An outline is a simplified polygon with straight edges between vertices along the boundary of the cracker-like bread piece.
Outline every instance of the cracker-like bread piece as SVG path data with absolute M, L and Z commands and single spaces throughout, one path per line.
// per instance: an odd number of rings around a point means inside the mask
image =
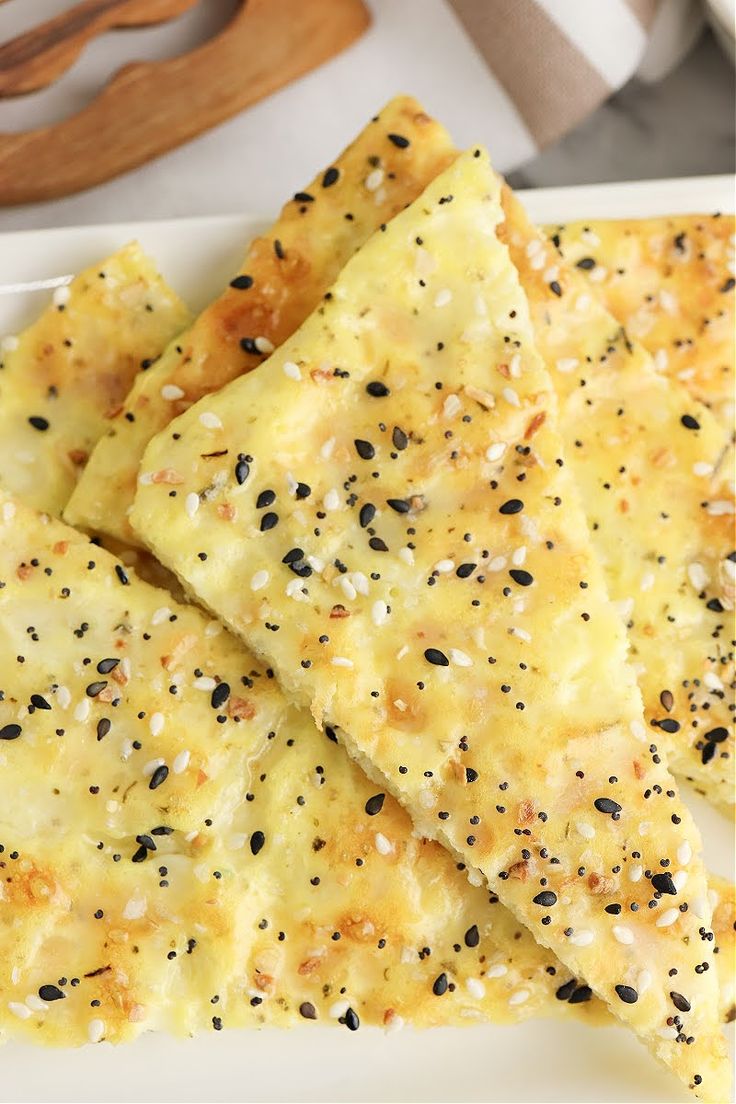
M 590 282 L 596 295 L 626 328 L 629 337 L 640 342 L 654 356 L 657 370 L 683 384 L 691 394 L 710 408 L 730 435 L 734 427 L 734 215 L 692 215 L 643 219 L 581 221 L 547 227 L 547 233 L 565 261 L 577 267 Z
M 189 310 L 165 282 L 137 243 L 132 243 L 81 273 L 67 286 L 57 289 L 49 306 L 36 322 L 19 335 L 5 336 L 0 347 L 0 483 L 38 508 L 58 515 L 66 503 L 93 448 L 118 412 L 137 373 L 160 354 L 172 337 L 189 323 Z
M 319 303 L 345 263 L 378 227 L 404 208 L 455 155 L 449 136 L 412 97 L 400 96 L 391 101 L 340 156 L 285 206 L 273 228 L 250 245 L 239 273 L 217 299 L 203 311 L 188 331 L 178 337 L 150 370 L 139 375 L 105 437 L 99 443 L 64 514 L 69 523 L 131 543 L 137 542 L 128 520 L 139 465 L 147 442 L 193 402 L 261 363 L 274 347 L 280 345 Z
M 120 1042 L 152 1027 L 175 1031 L 308 1021 L 422 1025 L 517 1020 L 540 1014 L 572 1014 L 597 1023 L 605 1016 L 601 1004 L 478 883 L 473 887 L 443 847 L 414 835 L 407 813 L 314 725 L 309 713 L 289 709 L 276 682 L 220 624 L 145 583 L 86 537 L 0 493 L 0 873 L 0 1036 L 67 1045 L 104 1039 Z M 433 989 L 443 971 L 449 979 L 445 1000 L 438 1002 Z
M 656 370 L 648 352 L 635 342 L 587 286 L 584 271 L 558 262 L 554 246 L 533 228 L 519 200 L 506 188 L 504 195 L 505 221 L 499 234 L 508 244 L 528 298 L 538 347 L 550 369 L 559 399 L 560 426 L 591 529 L 594 548 L 604 569 L 609 590 L 626 624 L 647 720 L 659 745 L 667 748 L 670 766 L 718 805 L 734 805 L 734 681 L 733 624 L 734 587 L 733 498 L 718 467 L 726 440 L 722 425 L 681 384 Z
M 728 1070 L 718 1023 L 718 997 L 709 930 L 711 917 L 698 833 L 645 727 L 622 622 L 606 594 L 556 427 L 551 380 L 534 348 L 527 306 L 509 255 L 494 232 L 502 216 L 499 186 L 481 149 L 466 153 L 348 263 L 326 301 L 268 363 L 187 411 L 146 450 L 132 523 L 184 583 L 272 663 L 287 692 L 323 725 L 338 725 L 350 753 L 377 774 L 411 813 L 414 825 L 482 872 L 501 900 L 695 1091 L 715 1098 L 727 1092 Z M 181 479 L 173 497 L 152 474 L 165 468 Z

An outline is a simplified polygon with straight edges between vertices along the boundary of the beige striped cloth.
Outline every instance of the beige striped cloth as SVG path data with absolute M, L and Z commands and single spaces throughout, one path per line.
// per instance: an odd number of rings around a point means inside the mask
M 503 91 L 501 102 L 508 104 L 509 124 L 525 130 L 524 143 L 533 152 L 561 138 L 636 74 L 653 82 L 676 65 L 695 41 L 704 17 L 698 0 L 447 0 Z

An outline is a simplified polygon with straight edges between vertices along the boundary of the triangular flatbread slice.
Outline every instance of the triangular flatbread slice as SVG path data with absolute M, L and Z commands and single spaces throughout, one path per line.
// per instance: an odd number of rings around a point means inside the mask
M 714 414 L 695 401 L 681 383 L 657 372 L 648 351 L 629 339 L 629 334 L 589 290 L 582 270 L 559 263 L 553 244 L 532 227 L 518 199 L 507 189 L 504 194 L 505 219 L 501 232 L 527 293 L 537 345 L 551 371 L 560 403 L 560 426 L 575 479 L 581 492 L 595 550 L 604 569 L 609 591 L 626 623 L 647 723 L 667 751 L 671 769 L 692 781 L 713 802 L 726 806 L 734 802 L 734 659 L 732 633 L 734 594 L 733 500 L 720 471 L 726 435 Z
M 19 335 L 6 335 L 0 344 L 0 483 L 36 507 L 60 515 L 96 442 L 107 431 L 109 420 L 117 414 L 136 374 L 159 356 L 169 341 L 189 322 L 188 308 L 167 285 L 137 243 L 132 243 L 78 275 L 69 285 L 55 289 L 52 302 L 37 321 Z
M 223 1027 L 339 1021 L 352 1030 L 361 1022 L 387 1025 L 515 1021 L 542 1014 L 569 1014 L 599 1023 L 605 1013 L 590 991 L 477 883 L 474 887 L 442 846 L 414 835 L 408 815 L 303 714 L 288 707 L 274 678 L 218 623 L 145 583 L 76 531 L 36 513 L 0 491 L 0 726 L 2 907 L 0 911 L 0 1036 L 61 1045 L 127 1040 L 152 1027 L 182 1033 Z M 448 981 L 443 1002 L 434 995 L 441 975 Z
M 547 227 L 547 234 L 565 261 L 577 268 L 589 282 L 594 293 L 625 326 L 629 337 L 640 342 L 654 356 L 656 369 L 681 384 L 694 396 L 710 408 L 730 435 L 734 427 L 734 306 L 736 302 L 734 271 L 734 216 L 725 214 L 695 215 L 627 220 L 589 220 Z
M 145 454 L 133 518 L 136 528 L 191 589 L 273 664 L 289 695 L 310 708 L 318 723 L 339 725 L 350 753 L 370 767 L 410 811 L 416 827 L 483 872 L 494 892 L 572 971 L 579 973 L 683 1080 L 701 1094 L 723 1094 L 728 1076 L 717 1019 L 717 989 L 708 933 L 711 918 L 697 830 L 645 728 L 622 623 L 606 595 L 557 432 L 551 381 L 533 347 L 526 303 L 496 226 L 501 218 L 500 188 L 481 149 L 466 153 L 351 261 L 321 307 L 266 365 L 199 403 L 154 441 Z M 164 468 L 182 479 L 172 496 L 154 477 Z
M 319 302 L 347 260 L 378 227 L 404 208 L 456 155 L 447 132 L 409 96 L 393 99 L 335 161 L 286 204 L 274 226 L 250 245 L 241 269 L 224 292 L 199 316 L 189 330 L 173 340 L 160 360 L 138 378 L 106 435 L 98 445 L 65 512 L 66 521 L 90 531 L 104 533 L 129 543 L 138 542 L 128 520 L 141 458 L 149 440 L 196 400 L 256 366 L 297 328 Z

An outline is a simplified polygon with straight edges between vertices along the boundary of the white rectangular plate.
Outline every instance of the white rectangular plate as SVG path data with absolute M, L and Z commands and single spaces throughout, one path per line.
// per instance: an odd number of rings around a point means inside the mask
M 0 1052 L 1 1098 L 8 1101 L 109 1102 L 135 1101 L 182 1102 L 322 1101 L 327 1102 L 552 1102 L 622 1104 L 645 1101 L 662 1104 L 690 1099 L 670 1074 L 661 1070 L 628 1031 L 612 1027 L 592 1030 L 571 1022 L 533 1020 L 513 1028 L 489 1025 L 387 1035 L 370 1027 L 353 1034 L 339 1027 L 211 1033 L 187 1041 L 149 1034 L 123 1049 L 101 1044 L 76 1050 L 43 1051 L 11 1043 Z M 0 235 L 0 335 L 16 332 L 44 308 L 52 288 L 135 237 L 156 258 L 166 279 L 198 310 L 236 273 L 249 239 L 268 224 L 263 217 L 242 215 L 18 232 Z M 631 218 L 665 214 L 733 211 L 733 178 L 721 177 L 546 189 L 520 193 L 533 220 L 546 223 L 583 218 Z M 713 871 L 733 876 L 733 830 L 727 819 L 693 794 L 685 793 L 703 835 L 707 862 Z

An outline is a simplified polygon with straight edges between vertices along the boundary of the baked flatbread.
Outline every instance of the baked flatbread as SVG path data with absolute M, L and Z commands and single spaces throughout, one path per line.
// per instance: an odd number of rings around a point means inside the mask
M 274 679 L 219 624 L 146 584 L 80 534 L 23 506 L 2 492 L 0 496 L 0 762 L 4 784 L 0 817 L 0 1035 L 56 1044 L 125 1040 L 153 1027 L 173 1031 L 310 1021 L 399 1025 L 516 1020 L 539 1014 L 572 1014 L 599 1023 L 604 1012 L 589 990 L 478 884 L 473 887 L 448 853 L 436 843 L 414 836 L 407 814 L 314 725 L 308 714 L 289 709 Z M 446 999 L 438 1003 L 433 990 L 442 972 L 449 978 Z
M 88 530 L 108 534 L 131 544 L 137 541 L 128 521 L 139 465 L 147 442 L 193 402 L 261 363 L 274 347 L 280 345 L 318 304 L 346 261 L 377 228 L 404 208 L 455 155 L 449 136 L 411 97 L 399 97 L 391 101 L 344 152 L 286 205 L 271 231 L 251 244 L 240 271 L 226 290 L 196 320 L 190 329 L 171 343 L 162 357 L 148 372 L 139 375 L 104 439 L 99 442 L 64 516 L 69 523 Z
M 596 295 L 624 325 L 630 338 L 638 340 L 653 355 L 657 370 L 682 384 L 693 396 L 711 408 L 729 435 L 734 429 L 734 216 L 718 214 L 662 217 L 639 220 L 586 221 L 548 227 L 547 232 L 562 257 L 588 278 Z
M 648 725 L 668 754 L 671 767 L 717 804 L 734 804 L 733 743 L 734 675 L 732 634 L 734 585 L 733 500 L 718 469 L 726 438 L 719 422 L 681 384 L 656 371 L 649 354 L 630 337 L 586 286 L 585 271 L 559 263 L 553 245 L 533 229 L 519 201 L 507 190 L 504 197 L 506 220 L 501 230 L 528 296 L 537 345 L 550 368 L 560 401 L 560 423 L 573 473 L 581 491 L 595 550 L 605 571 L 608 588 L 626 624 Z
M 717 1021 L 717 986 L 708 933 L 711 917 L 697 831 L 645 727 L 622 622 L 607 598 L 555 424 L 552 384 L 533 346 L 527 308 L 514 268 L 494 231 L 502 216 L 499 184 L 480 149 L 466 153 L 349 263 L 322 306 L 267 364 L 192 407 L 148 447 L 143 462 L 132 522 L 168 566 L 273 665 L 289 696 L 311 710 L 319 726 L 338 725 L 351 755 L 367 765 L 410 811 L 415 827 L 482 872 L 502 901 L 696 1092 L 718 1096 L 726 1091 L 728 1071 Z M 171 496 L 155 475 L 166 468 L 182 479 Z
M 94 446 L 120 408 L 136 374 L 158 356 L 172 337 L 188 323 L 190 316 L 186 306 L 167 285 L 138 244 L 133 243 L 78 275 L 70 285 L 56 289 L 52 302 L 37 321 L 18 336 L 6 336 L 0 345 L 0 483 L 38 508 L 60 515 Z

